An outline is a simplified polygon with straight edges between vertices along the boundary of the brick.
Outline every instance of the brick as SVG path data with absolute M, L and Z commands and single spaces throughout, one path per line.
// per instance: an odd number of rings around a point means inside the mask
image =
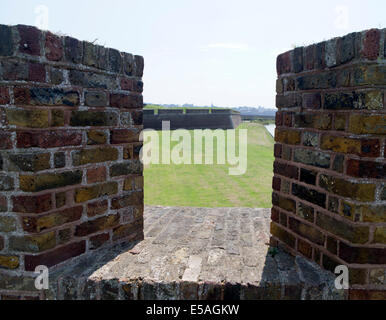
M 5 105 L 10 103 L 10 100 L 9 89 L 5 87 L 0 87 L 0 105 Z
M 16 231 L 17 227 L 17 222 L 15 218 L 10 216 L 0 216 L 0 232 L 11 232 Z
M 56 208 L 60 208 L 66 205 L 66 192 L 62 192 L 55 194 L 55 196 Z
M 75 195 L 75 201 L 76 203 L 85 202 L 94 199 L 99 198 L 104 196 L 116 194 L 118 191 L 118 186 L 116 182 L 108 182 L 108 183 L 96 185 L 95 186 L 82 188 L 76 190 Z
M 38 82 L 46 82 L 46 70 L 44 65 L 43 64 L 35 63 L 30 63 L 29 66 L 29 81 Z
M 295 247 L 295 243 L 296 241 L 294 236 L 284 229 L 283 229 L 276 224 L 275 223 L 271 223 L 270 232 L 273 236 L 277 238 L 281 241 L 288 245 L 289 247 L 293 248 Z
M 54 154 L 54 164 L 55 168 L 64 168 L 66 165 L 66 156 L 64 152 L 59 152 Z
M 305 200 L 309 202 L 317 205 L 323 208 L 327 207 L 326 206 L 326 196 L 325 194 L 310 188 L 306 187 L 293 183 L 292 186 L 292 194 L 300 199 Z
M 53 88 L 30 88 L 27 94 L 29 104 L 35 106 L 70 106 L 68 107 L 78 106 L 80 103 L 79 92 L 73 90 Z M 24 101 L 20 101 L 20 99 L 15 99 L 15 104 L 24 104 Z M 26 98 L 23 96 L 23 100 Z
M 61 110 L 52 110 L 51 113 L 51 126 L 54 127 L 61 127 L 65 125 L 65 115 L 63 111 Z
M 101 215 L 107 212 L 108 208 L 108 204 L 107 200 L 100 200 L 102 201 L 98 201 L 90 203 L 87 206 L 87 215 L 90 217 L 94 217 L 98 215 Z
M 109 50 L 108 48 L 109 66 L 109 70 L 115 73 L 120 73 L 122 66 L 122 59 L 121 54 L 118 50 L 112 49 L 110 48 Z
M 337 266 L 341 265 L 341 263 L 337 261 L 338 260 L 333 257 L 329 256 L 323 253 L 322 256 L 322 264 L 323 268 L 330 271 L 334 273 L 335 270 Z
M 335 114 L 334 117 L 334 129 L 340 131 L 345 131 L 346 127 L 347 119 L 345 114 Z
M 51 83 L 55 85 L 59 85 L 63 83 L 64 79 L 63 71 L 61 69 L 55 68 L 50 68 L 50 77 Z
M 375 60 L 378 58 L 380 50 L 380 30 L 376 29 L 372 29 L 368 31 L 367 30 L 363 43 L 362 57 L 363 57 L 370 60 Z
M 40 43 L 42 38 L 41 31 L 34 27 L 22 25 L 17 26 L 20 38 L 19 47 L 19 51 L 22 53 L 37 56 L 39 56 L 41 53 Z
M 383 204 L 379 205 L 376 204 L 372 205 L 368 205 L 362 206 L 362 210 L 363 222 L 377 222 L 381 223 L 385 222 L 386 209 L 386 205 Z
M 327 67 L 331 67 L 336 66 L 338 61 L 337 56 L 337 44 L 338 46 L 337 39 L 335 38 L 330 40 L 325 43 L 325 64 Z
M 314 69 L 316 56 L 316 45 L 311 45 L 304 48 L 305 55 L 304 66 L 304 70 L 310 70 Z
M 284 210 L 295 213 L 296 211 L 296 202 L 292 199 L 281 196 L 275 193 L 273 193 L 272 198 L 272 202 L 274 206 L 277 206 Z
M 375 248 L 357 247 L 348 245 L 342 241 L 340 244 L 339 257 L 348 263 L 352 264 L 356 263 L 361 264 L 375 264 L 373 265 L 382 264 L 386 264 L 386 248 Z
M 300 90 L 310 90 L 317 89 L 315 90 L 324 89 L 328 89 L 335 88 L 337 85 L 337 76 L 335 72 L 321 72 L 321 73 L 299 76 L 296 80 L 296 85 L 299 91 Z
M 80 111 L 75 111 L 71 113 L 70 126 L 76 127 L 99 126 L 113 126 L 117 125 L 118 120 L 117 119 L 117 113 L 103 112 Z
M 65 49 L 64 52 L 66 61 L 73 63 L 78 64 L 82 62 L 83 54 L 83 46 L 82 42 L 70 37 L 65 37 L 64 40 L 65 45 Z
M 109 49 L 99 45 L 97 45 L 97 50 L 98 56 L 97 61 L 98 67 L 99 69 L 108 70 L 109 65 L 109 56 L 108 58 Z
M 21 61 L 17 60 L 5 60 L 0 62 L 0 79 L 11 81 L 28 81 L 29 77 L 29 72 L 28 63 L 26 62 Z M 17 96 L 15 93 L 15 100 Z
M 316 114 L 318 113 L 308 114 L 301 113 L 299 114 L 295 114 L 294 121 L 294 127 L 297 128 L 313 128 L 323 130 L 330 130 L 332 127 L 332 115 L 330 114 Z
M 317 173 L 316 171 L 304 169 L 302 168 L 300 172 L 300 181 L 311 185 L 316 185 L 316 181 Z
M 336 136 L 325 134 L 327 135 L 322 135 L 321 142 L 321 149 L 337 152 L 355 154 L 361 156 L 375 157 L 379 156 L 380 150 L 379 140 L 375 139 L 366 140 L 354 139 L 341 136 Z
M 97 91 L 90 91 L 86 93 L 85 94 L 85 105 L 92 107 L 107 107 L 108 105 L 108 97 L 106 93 L 105 92 Z
M 277 158 L 281 158 L 282 152 L 282 145 L 280 144 L 275 144 L 274 147 L 274 157 Z
M 111 94 L 110 97 L 110 106 L 114 108 L 137 109 L 142 108 L 143 106 L 143 100 L 141 95 L 135 94 Z
M 343 64 L 347 63 L 351 61 L 355 58 L 355 41 L 356 33 L 352 33 L 338 39 L 338 45 L 339 55 L 338 53 L 339 59 L 339 64 Z
M 374 201 L 375 195 L 375 185 L 373 184 L 356 183 L 350 182 L 344 179 L 335 177 L 329 176 L 322 174 L 319 179 L 319 183 L 320 187 L 328 191 L 343 197 L 346 197 L 360 201 Z
M 386 244 L 386 228 L 384 227 L 377 227 L 374 232 L 374 236 L 373 243 Z
M 384 290 L 371 290 L 355 289 L 357 290 L 350 289 L 349 292 L 348 300 L 386 300 L 386 291 Z
M 111 215 L 98 218 L 94 220 L 85 222 L 77 226 L 75 232 L 75 236 L 76 236 L 80 237 L 85 236 L 101 231 L 113 228 L 119 224 L 119 218 L 120 218 L 119 214 L 114 214 L 116 215 Z
M 299 202 L 297 208 L 296 215 L 312 223 L 314 222 L 314 208 L 303 203 Z
M 26 154 L 10 154 L 8 157 L 8 171 L 17 171 L 36 172 L 48 169 L 50 168 L 50 153 L 28 153 Z
M 290 178 L 294 179 L 298 179 L 298 177 L 299 169 L 296 167 L 292 165 L 275 161 L 274 164 L 274 173 L 277 174 Z
M 14 189 L 14 180 L 12 177 L 2 174 L 0 174 L 0 191 L 10 191 Z
M 331 196 L 328 196 L 328 205 L 327 207 L 330 212 L 337 213 L 339 212 L 339 199 L 335 197 Z
M 321 107 L 321 97 L 320 93 L 307 93 L 303 95 L 303 108 L 310 109 L 320 109 Z
M 289 181 L 285 180 L 282 180 L 281 183 L 280 190 L 282 193 L 289 194 L 290 190 L 290 185 L 291 185 Z
M 13 251 L 33 253 L 37 253 L 45 251 L 54 248 L 56 245 L 56 236 L 55 232 L 51 232 L 43 234 L 28 236 L 13 236 L 9 238 L 9 249 Z
M 289 228 L 295 233 L 309 240 L 314 243 L 321 245 L 325 244 L 324 243 L 324 235 L 319 231 L 315 228 L 298 220 L 291 217 L 289 219 Z
M 124 144 L 128 143 L 137 142 L 139 141 L 139 132 L 136 130 L 121 129 L 119 130 L 112 130 L 110 133 L 110 143 L 113 144 Z
M 104 132 L 102 131 L 92 130 L 87 132 L 87 144 L 90 145 L 106 144 L 107 142 L 107 134 Z
M 280 75 L 284 73 L 290 73 L 291 71 L 291 55 L 290 51 L 287 52 L 282 54 L 277 57 L 276 67 L 277 69 L 277 74 Z
M 298 73 L 303 71 L 303 47 L 298 47 L 293 50 L 293 69 L 295 73 Z
M 45 42 L 45 46 L 46 58 L 51 61 L 58 61 L 62 60 L 63 56 L 63 45 L 62 38 L 51 33 L 52 32 L 47 32 L 46 35 Z
M 0 150 L 4 150 L 11 149 L 13 144 L 12 142 L 11 135 L 9 132 L 0 132 Z
M 90 243 L 89 248 L 92 250 L 94 250 L 101 247 L 103 245 L 110 240 L 110 236 L 109 233 L 104 233 L 97 235 L 90 238 Z
M 37 265 L 44 265 L 48 267 L 51 267 L 69 259 L 80 255 L 85 253 L 86 248 L 86 244 L 84 240 L 83 241 L 72 243 L 65 246 L 59 247 L 52 251 L 38 255 L 33 256 L 29 255 L 25 255 L 25 265 L 26 271 L 34 271 Z
M 106 181 L 107 176 L 106 167 L 102 167 L 90 169 L 87 170 L 87 181 L 89 184 L 93 183 Z
M 98 67 L 98 53 L 97 49 L 98 47 L 93 44 L 89 42 L 84 41 L 83 44 L 83 64 L 89 66 L 94 67 Z
M 300 94 L 294 93 L 289 93 L 285 95 L 277 95 L 276 98 L 276 107 L 280 109 L 281 108 L 293 108 L 302 106 L 302 98 Z
M 344 93 L 340 92 L 336 93 L 326 93 L 324 100 L 324 108 L 328 110 L 350 110 L 361 109 L 376 110 L 383 109 L 383 93 L 380 91 L 367 91 L 365 92 L 356 92 Z
M 284 130 L 276 129 L 275 134 L 275 141 L 281 143 L 285 144 L 296 145 L 300 144 L 301 140 L 301 133 L 300 131 L 288 130 Z
M 122 163 L 114 164 L 110 167 L 110 176 L 113 177 L 126 175 L 135 174 L 139 174 L 143 171 L 143 167 L 141 162 L 136 160 L 127 162 Z
M 20 175 L 20 190 L 28 192 L 36 192 L 51 189 L 74 185 L 78 184 L 82 182 L 82 171 L 70 171 L 66 172 L 58 173 L 53 173 L 41 174 L 32 176 L 28 175 Z
M 68 228 L 69 229 L 63 229 L 58 231 L 58 244 L 64 244 L 69 242 L 72 238 L 72 229 Z
M 134 85 L 133 81 L 134 81 L 133 79 L 123 78 L 121 78 L 120 81 L 120 85 L 122 90 L 133 91 Z
M 349 120 L 349 124 L 348 131 L 355 134 L 378 134 L 382 135 L 386 134 L 386 116 L 382 115 L 373 115 L 355 114 L 351 114 Z
M 386 71 L 386 66 L 382 65 L 361 65 L 353 68 L 352 75 L 350 79 L 350 85 L 353 86 L 379 85 L 383 85 L 386 80 L 386 76 L 385 69 Z
M 6 197 L 4 196 L 0 196 L 0 212 L 6 212 L 8 207 L 8 202 Z
M 280 191 L 281 185 L 281 179 L 277 177 L 273 177 L 273 179 L 272 186 L 273 190 Z M 125 190 L 129 190 L 131 189 L 127 189 Z
M 362 221 L 361 208 L 361 207 L 355 204 L 351 203 L 347 201 L 342 201 L 342 205 L 341 207 L 340 214 L 344 216 L 344 217 L 356 222 L 361 221 Z
M 280 126 L 284 125 L 283 124 L 283 112 L 276 112 L 275 117 L 275 123 L 277 127 Z
M 338 241 L 333 238 L 329 237 L 327 237 L 326 242 L 326 247 L 328 251 L 335 255 L 337 255 L 337 251 Z
M 312 249 L 311 245 L 310 245 L 306 242 L 300 239 L 298 241 L 298 251 L 302 254 L 309 259 L 312 259 Z
M 386 163 L 359 160 L 349 159 L 347 162 L 347 174 L 354 177 L 362 178 L 366 178 L 385 179 L 386 175 Z
M 386 269 L 382 268 L 378 269 L 378 268 L 376 269 L 370 269 L 369 276 L 369 283 L 371 284 L 380 285 L 385 284 L 386 276 Z
M 143 76 L 144 68 L 144 58 L 142 56 L 136 55 L 134 56 L 135 64 L 135 76 L 137 77 L 141 77 Z
M 120 209 L 131 206 L 138 205 L 142 205 L 143 203 L 143 192 L 141 191 L 137 191 L 129 194 L 118 197 L 113 198 L 111 204 L 111 208 L 114 210 Z
M 45 128 L 49 127 L 49 111 L 45 110 L 37 110 L 15 109 L 6 109 L 5 111 L 8 123 L 8 124 L 13 125 L 20 127 L 31 128 Z
M 16 256 L 0 255 L 0 269 L 3 268 L 12 270 L 18 268 L 20 264 L 19 257 Z
M 40 233 L 43 231 L 58 227 L 72 222 L 78 221 L 82 216 L 83 209 L 82 205 L 77 207 L 69 208 L 40 216 L 36 217 L 24 217 L 22 220 L 24 230 L 31 233 Z
M 113 90 L 118 90 L 119 88 L 118 84 L 115 77 L 96 73 L 77 70 L 69 70 L 69 79 L 72 85 L 76 86 L 80 86 L 86 88 L 93 88 Z
M 72 157 L 73 165 L 76 166 L 83 165 L 91 163 L 99 163 L 103 162 L 114 161 L 118 159 L 118 151 L 116 148 L 104 147 L 89 149 L 84 149 L 79 151 L 73 152 Z
M 33 196 L 12 196 L 13 209 L 11 209 L 15 212 L 22 213 L 42 213 L 48 211 L 52 209 L 52 205 L 51 194 L 43 194 L 45 195 Z
M 123 70 L 126 75 L 131 76 L 135 76 L 135 62 L 134 57 L 132 54 L 128 53 L 122 53 L 123 63 Z
M 135 110 L 130 113 L 132 121 L 134 125 L 143 125 L 143 111 L 141 110 Z
M 294 154 L 294 161 L 297 162 L 317 167 L 324 168 L 330 168 L 331 156 L 327 153 L 306 149 L 295 149 Z
M 291 159 L 292 161 L 292 148 L 286 145 L 283 145 L 282 155 L 282 159 L 290 161 Z
M 317 214 L 316 224 L 321 228 L 327 231 L 343 238 L 355 244 L 364 244 L 368 242 L 369 238 L 369 227 L 355 227 L 350 224 L 333 218 L 327 215 L 320 213 Z
M 344 167 L 344 162 L 345 158 L 344 155 L 338 154 L 336 154 L 334 158 L 333 164 L 332 165 L 332 169 L 337 172 L 342 173 L 343 173 Z
M 1 41 L 0 48 L 0 56 L 12 56 L 14 53 L 14 38 L 12 32 L 12 28 L 8 26 L 2 25 L 0 27 L 0 37 Z

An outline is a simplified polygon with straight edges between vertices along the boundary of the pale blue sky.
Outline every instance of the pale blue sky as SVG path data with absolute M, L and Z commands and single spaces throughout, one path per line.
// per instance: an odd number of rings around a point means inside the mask
M 224 106 L 258 106 L 273 107 L 275 99 L 276 56 L 296 45 L 310 44 L 352 32 L 376 27 L 385 28 L 386 0 L 295 1 L 217 0 L 66 0 L 1 0 L 0 24 L 22 24 L 35 25 L 37 15 L 34 9 L 39 5 L 46 5 L 49 10 L 49 29 L 84 40 L 98 40 L 99 44 L 136 54 L 144 55 L 145 61 L 145 85 L 144 98 L 145 102 L 206 105 L 214 104 Z

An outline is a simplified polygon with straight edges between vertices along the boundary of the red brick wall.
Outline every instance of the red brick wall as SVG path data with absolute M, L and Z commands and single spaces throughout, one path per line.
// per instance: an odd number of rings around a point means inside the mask
M 277 100 L 275 160 L 274 168 L 272 222 L 271 232 L 273 245 L 278 242 L 293 254 L 299 254 L 313 260 L 326 269 L 334 271 L 336 265 L 343 264 L 349 266 L 351 288 L 359 289 L 386 290 L 386 171 L 385 152 L 386 138 L 386 53 L 385 30 L 373 29 L 290 51 L 277 56 Z M 353 299 L 360 292 L 351 290 Z
M 24 277 L 38 265 L 54 266 L 70 259 L 93 251 L 101 246 L 123 241 L 133 241 L 143 238 L 143 187 L 142 166 L 139 160 L 139 151 L 142 144 L 139 140 L 139 133 L 142 128 L 143 88 L 142 78 L 144 63 L 143 58 L 68 37 L 62 37 L 27 26 L 11 27 L 0 25 L 0 290 L 22 290 L 31 289 L 31 283 Z

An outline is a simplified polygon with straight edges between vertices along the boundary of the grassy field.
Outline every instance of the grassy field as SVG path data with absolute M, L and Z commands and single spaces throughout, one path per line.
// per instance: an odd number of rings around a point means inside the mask
M 145 178 L 145 204 L 150 205 L 207 207 L 252 207 L 267 208 L 271 206 L 271 202 L 273 167 L 273 138 L 260 123 L 243 123 L 236 131 L 236 138 L 238 129 L 248 129 L 248 167 L 246 173 L 240 176 L 228 176 L 229 165 L 152 165 L 145 166 L 144 174 Z

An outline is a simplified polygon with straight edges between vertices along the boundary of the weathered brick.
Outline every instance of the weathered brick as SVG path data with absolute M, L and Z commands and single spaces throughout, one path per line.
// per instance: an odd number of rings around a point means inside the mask
M 43 231 L 51 229 L 72 222 L 77 221 L 81 218 L 83 210 L 82 205 L 77 207 L 69 208 L 59 211 L 36 217 L 24 217 L 22 220 L 24 230 L 31 233 L 40 233 Z
M 316 53 L 316 45 L 311 45 L 304 48 L 305 55 L 304 66 L 304 70 L 310 70 L 314 69 L 315 65 Z
M 296 167 L 292 165 L 275 161 L 274 164 L 274 173 L 277 174 L 284 176 L 289 178 L 298 179 L 298 175 L 299 169 Z
M 94 220 L 85 222 L 77 226 L 75 232 L 75 236 L 79 236 L 80 237 L 92 234 L 101 231 L 109 229 L 114 227 L 118 225 L 120 217 L 119 214 L 113 214 L 115 215 L 111 215 L 98 218 Z
M 281 196 L 275 193 L 273 193 L 272 197 L 272 201 L 273 205 L 277 206 L 287 211 L 295 213 L 296 211 L 296 202 L 292 199 Z
M 50 169 L 50 153 L 29 153 L 27 154 L 9 154 L 8 159 L 8 171 L 18 171 L 37 172 L 43 170 Z
M 326 206 L 326 196 L 325 194 L 315 190 L 293 183 L 292 186 L 292 195 L 293 195 L 301 199 L 317 205 L 323 208 L 327 207 Z
M 140 220 L 134 222 L 130 224 L 122 225 L 113 229 L 113 240 L 115 241 L 120 240 L 126 238 L 124 239 L 132 241 L 139 240 L 143 240 L 144 237 L 143 232 L 143 222 L 144 221 Z
M 29 79 L 30 81 L 39 82 L 46 82 L 46 69 L 44 65 L 43 64 L 35 63 L 30 63 L 29 66 Z
M 89 248 L 92 250 L 94 250 L 100 247 L 104 244 L 110 240 L 110 234 L 108 233 L 104 233 L 97 235 L 90 238 L 90 243 Z
M 303 71 L 303 47 L 298 47 L 293 50 L 293 57 L 292 55 L 293 63 L 293 68 L 295 73 L 298 73 Z
M 59 192 L 61 193 L 56 193 L 55 196 L 56 208 L 60 208 L 64 206 L 65 206 L 67 197 L 66 194 L 66 192 Z
M 108 209 L 108 204 L 107 200 L 100 200 L 102 201 L 98 201 L 90 203 L 87 206 L 87 215 L 90 217 L 94 217 L 98 215 L 105 214 Z
M 118 151 L 116 148 L 104 147 L 92 149 L 84 149 L 79 151 L 73 152 L 72 157 L 73 165 L 77 166 L 92 163 L 98 163 L 103 162 L 114 161 L 118 159 Z
M 386 116 L 382 115 L 375 115 L 355 114 L 351 114 L 349 120 L 349 126 L 348 131 L 352 133 L 359 134 L 378 134 L 382 135 L 386 134 Z
M 13 144 L 12 142 L 11 135 L 9 132 L 0 132 L 0 150 L 4 150 L 11 149 Z
M 289 93 L 285 95 L 277 95 L 276 98 L 276 107 L 280 109 L 281 108 L 293 108 L 302 106 L 302 98 L 300 94 L 294 93 Z
M 86 93 L 85 94 L 85 105 L 92 107 L 107 107 L 108 105 L 108 97 L 106 93 L 101 91 L 90 91 Z
M 6 109 L 6 115 L 8 124 L 13 125 L 20 127 L 33 128 L 44 128 L 49 127 L 49 111 L 45 110 L 21 109 Z
M 15 251 L 32 253 L 36 253 L 45 251 L 54 248 L 56 245 L 56 236 L 55 232 L 51 232 L 43 234 L 28 236 L 13 236 L 9 238 L 9 246 L 10 250 Z
M 0 105 L 5 105 L 10 103 L 10 100 L 9 89 L 5 87 L 0 87 Z
M 130 112 L 130 114 L 131 118 L 134 125 L 143 125 L 143 111 L 141 110 L 134 110 Z
M 89 66 L 94 67 L 98 67 L 98 50 L 97 52 L 98 47 L 90 42 L 84 41 L 83 44 L 83 64 Z
M 350 182 L 344 179 L 335 177 L 329 176 L 322 174 L 319 179 L 319 186 L 328 191 L 336 194 L 340 196 L 346 197 L 360 201 L 374 201 L 375 193 L 375 184 L 356 183 Z
M 113 164 L 110 168 L 110 176 L 113 177 L 126 175 L 135 174 L 139 174 L 141 173 L 143 169 L 142 164 L 140 161 L 134 160 L 135 161 L 131 161 L 122 163 Z
M 59 85 L 63 83 L 64 79 L 63 70 L 56 68 L 50 68 L 50 77 L 51 83 L 55 85 Z
M 111 94 L 110 97 L 110 106 L 114 108 L 115 108 L 138 109 L 143 107 L 143 99 L 141 95 L 135 94 Z
M 386 206 L 385 204 L 381 204 L 377 205 L 378 204 L 375 204 L 371 205 L 366 205 L 362 206 L 362 212 L 363 222 L 377 222 L 381 223 L 385 222 L 386 210 Z
M 344 155 L 338 154 L 336 154 L 334 158 L 333 164 L 332 165 L 332 169 L 337 172 L 342 173 L 343 173 L 344 166 L 344 162 L 345 158 Z
M 374 232 L 374 236 L 373 243 L 386 244 L 386 228 L 384 227 L 377 227 Z
M 82 42 L 81 42 L 76 39 L 70 37 L 66 37 L 64 38 L 65 48 L 65 57 L 68 62 L 74 63 L 78 64 L 82 62 L 83 50 L 83 46 Z
M 309 240 L 314 243 L 321 245 L 325 244 L 324 243 L 324 235 L 320 231 L 313 227 L 298 220 L 291 217 L 289 219 L 289 228 L 295 233 Z
M 346 127 L 347 120 L 346 115 L 347 114 L 335 114 L 334 117 L 334 129 L 340 131 L 345 131 Z
M 66 164 L 66 156 L 64 152 L 59 152 L 54 154 L 54 164 L 55 168 L 64 168 Z
M 353 68 L 350 79 L 350 86 L 356 86 L 379 85 L 383 85 L 386 81 L 386 66 L 382 65 L 361 65 Z
M 355 41 L 356 33 L 352 33 L 338 39 L 338 50 L 339 64 L 343 64 L 347 63 L 355 58 Z
M 128 143 L 137 142 L 139 141 L 139 135 L 140 133 L 136 130 L 122 129 L 118 129 L 120 130 L 111 130 L 110 135 L 110 143 L 113 144 L 124 144 Z
M 52 110 L 51 113 L 51 126 L 54 127 L 61 127 L 65 125 L 65 115 L 63 110 Z
M 48 211 L 52 209 L 52 201 L 51 194 L 43 194 L 45 195 L 33 196 L 12 196 L 13 209 L 11 209 L 15 212 L 24 213 L 42 213 Z
M 386 175 L 386 163 L 359 160 L 349 159 L 347 162 L 347 174 L 351 176 L 362 178 L 368 178 L 385 179 Z
M 301 131 L 287 130 L 276 129 L 275 134 L 275 141 L 281 143 L 293 145 L 297 145 L 300 144 L 301 140 Z
M 270 232 L 273 236 L 277 238 L 281 241 L 288 245 L 289 247 L 294 248 L 296 240 L 294 236 L 287 231 L 283 229 L 276 224 L 275 223 L 271 223 Z
M 63 54 L 63 39 L 60 37 L 55 35 L 50 32 L 46 32 L 45 42 L 45 46 L 46 58 L 49 60 L 54 61 L 58 61 L 62 60 Z
M 312 223 L 314 222 L 314 208 L 305 204 L 301 202 L 299 202 L 297 208 L 296 214 L 300 217 Z
M 112 195 L 117 193 L 118 191 L 118 186 L 116 182 L 108 182 L 110 183 L 101 184 L 90 187 L 81 188 L 75 191 L 75 202 L 79 203 L 102 197 L 108 195 Z
M 361 264 L 386 264 L 386 248 L 377 248 L 357 247 L 348 245 L 344 242 L 340 242 L 339 257 L 348 263 L 352 264 L 356 263 Z
M 309 114 L 299 113 L 301 114 L 295 114 L 294 121 L 294 127 L 297 128 L 313 128 L 323 130 L 330 130 L 332 126 L 332 115 L 330 114 L 319 114 L 315 113 Z
M 344 93 L 340 92 L 336 93 L 329 93 L 325 94 L 324 103 L 324 108 L 328 110 L 348 110 L 361 109 L 378 110 L 383 108 L 383 93 L 380 91 L 368 91 L 364 92 L 356 92 Z
M 87 170 L 87 182 L 91 184 L 92 183 L 101 182 L 106 181 L 107 173 L 106 171 L 106 167 L 102 166 L 102 167 L 90 169 Z
M 311 245 L 310 245 L 306 242 L 300 239 L 298 241 L 298 251 L 302 254 L 309 259 L 313 258 L 312 257 L 312 249 Z
M 291 71 L 291 55 L 290 51 L 287 52 L 282 54 L 277 57 L 276 68 L 277 66 L 277 74 L 280 75 L 284 73 L 290 73 Z
M 372 284 L 380 285 L 385 284 L 386 278 L 386 269 L 382 268 L 378 268 L 374 269 L 370 269 L 369 274 L 369 283 Z
M 339 212 L 339 199 L 335 197 L 331 196 L 328 196 L 328 205 L 327 207 L 330 212 L 337 213 Z
M 273 190 L 278 191 L 280 191 L 281 185 L 281 179 L 278 177 L 273 177 L 273 179 L 272 186 Z M 128 190 L 132 190 L 130 189 L 125 189 Z
M 330 135 L 326 134 L 327 135 L 322 135 L 321 142 L 321 148 L 325 150 L 330 150 L 336 152 L 355 154 L 361 156 L 378 157 L 380 153 L 380 147 L 379 140 L 375 139 L 367 139 L 365 140 L 349 138 L 341 136 Z
M 380 50 L 380 36 L 381 38 L 380 30 L 376 29 L 372 29 L 368 31 L 367 31 L 364 38 L 363 45 L 362 56 L 370 60 L 375 60 L 378 58 Z
M 324 168 L 330 168 L 331 156 L 327 153 L 306 149 L 295 149 L 294 154 L 294 161 L 297 162 L 317 167 Z
M 317 172 L 312 170 L 304 169 L 302 168 L 300 172 L 300 179 L 298 179 L 302 182 L 313 185 L 316 185 L 316 182 Z
M 335 219 L 327 215 L 320 213 L 317 214 L 316 224 L 321 228 L 327 231 L 343 238 L 353 243 L 358 244 L 364 244 L 368 242 L 369 238 L 369 227 L 356 226 L 352 226 L 351 224 Z
M 69 79 L 72 85 L 77 86 L 81 86 L 85 88 L 93 88 L 113 90 L 118 90 L 119 88 L 118 84 L 114 76 L 109 76 L 102 74 L 77 70 L 70 70 L 69 75 Z
M 12 177 L 2 174 L 0 174 L 0 191 L 10 191 L 14 189 L 14 180 Z
M 144 68 L 144 58 L 142 56 L 136 55 L 134 56 L 135 64 L 135 76 L 137 77 L 141 77 L 143 76 Z
M 107 134 L 104 132 L 102 131 L 92 130 L 87 132 L 87 144 L 89 145 L 106 144 L 107 140 Z
M 0 48 L 0 56 L 12 56 L 14 52 L 15 48 L 14 47 L 14 38 L 12 32 L 12 28 L 8 26 L 2 25 L 0 27 L 0 37 L 1 41 Z
M 108 48 L 109 65 L 108 63 L 109 69 L 109 70 L 115 73 L 119 73 L 121 71 L 122 65 L 122 59 L 121 54 L 118 50 L 112 49 L 110 48 L 109 50 Z
M 82 135 L 81 131 L 75 130 L 61 130 L 53 131 L 48 131 L 17 131 L 17 148 L 31 148 L 35 147 L 40 148 L 51 148 L 69 146 L 79 146 L 82 142 Z
M 312 74 L 300 76 L 296 79 L 296 85 L 298 89 L 298 90 L 327 89 L 331 88 L 335 88 L 337 84 L 337 77 L 335 72 L 322 72 L 320 73 Z
M 20 189 L 27 192 L 36 192 L 44 190 L 52 189 L 72 185 L 78 184 L 82 182 L 82 171 L 70 171 L 66 172 L 58 173 L 53 173 L 41 174 L 32 176 L 28 175 L 20 175 Z
M 116 113 L 106 112 L 101 112 L 81 111 L 75 111 L 71 113 L 70 126 L 76 127 L 99 126 L 113 126 L 117 125 L 117 121 L 118 121 Z
M 22 25 L 17 25 L 20 38 L 19 46 L 19 50 L 21 53 L 38 56 L 41 54 L 41 50 L 40 43 L 42 38 L 41 31 L 34 27 Z
M 11 232 L 16 231 L 17 227 L 17 222 L 15 218 L 16 217 L 6 216 L 0 216 L 0 232 Z
M 356 222 L 361 221 L 362 221 L 361 207 L 358 205 L 351 203 L 347 201 L 342 201 L 342 205 L 340 210 L 340 214 L 344 216 L 344 217 Z
M 38 255 L 33 256 L 31 255 L 25 255 L 25 267 L 27 271 L 34 271 L 37 265 L 44 265 L 48 267 L 51 267 L 71 258 L 78 256 L 84 253 L 86 249 L 86 244 L 84 240 L 83 241 L 72 243 L 65 246 L 59 247 L 52 251 Z
M 303 108 L 310 109 L 320 109 L 321 107 L 321 97 L 320 93 L 307 93 L 303 95 Z
M 66 228 L 68 229 L 63 229 L 58 231 L 58 244 L 64 244 L 69 242 L 72 238 L 72 233 L 73 233 L 71 228 Z
M 124 208 L 130 206 L 139 205 L 143 204 L 143 192 L 141 191 L 137 191 L 129 194 L 118 197 L 112 199 L 111 206 L 111 208 L 115 210 L 118 209 Z
M 19 258 L 18 256 L 0 255 L 0 268 L 11 269 L 16 269 L 19 267 L 20 263 Z

